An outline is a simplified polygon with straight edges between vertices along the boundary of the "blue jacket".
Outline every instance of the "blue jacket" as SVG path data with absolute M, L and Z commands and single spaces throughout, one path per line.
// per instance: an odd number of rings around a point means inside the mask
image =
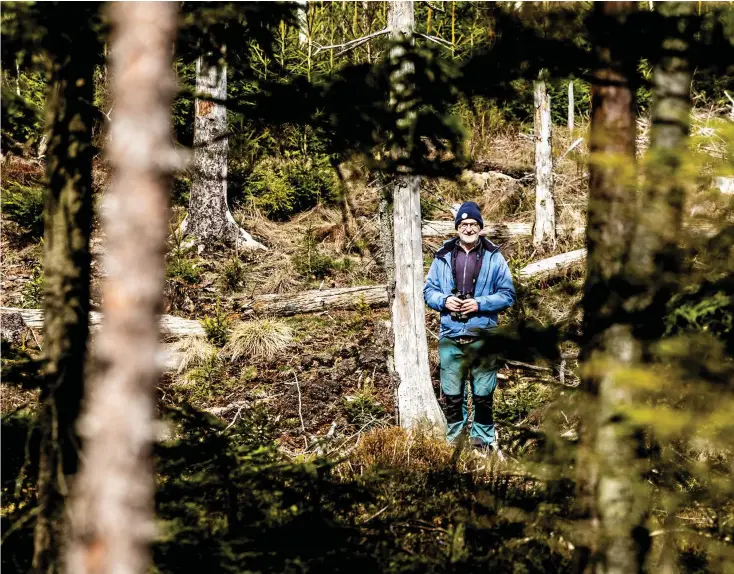
M 476 336 L 497 326 L 497 313 L 511 306 L 515 299 L 515 292 L 509 268 L 498 247 L 486 238 L 479 238 L 483 242 L 484 254 L 480 271 L 476 281 L 474 297 L 478 303 L 479 311 L 469 315 L 467 321 L 455 321 L 445 306 L 446 299 L 451 295 L 454 288 L 454 280 L 452 270 L 452 253 L 458 237 L 444 243 L 443 247 L 437 252 L 430 268 L 424 288 L 424 297 L 428 306 L 441 313 L 440 324 L 440 337 Z

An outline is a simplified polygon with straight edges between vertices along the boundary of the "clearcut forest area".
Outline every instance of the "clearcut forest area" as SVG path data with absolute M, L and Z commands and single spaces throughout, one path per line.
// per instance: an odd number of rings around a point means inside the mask
M 2 310 L 2 571 L 58 573 L 302 572 L 696 574 L 734 572 L 734 9 L 732 2 L 388 2 L 4 2 L 0 5 L 2 57 L 1 180 Z

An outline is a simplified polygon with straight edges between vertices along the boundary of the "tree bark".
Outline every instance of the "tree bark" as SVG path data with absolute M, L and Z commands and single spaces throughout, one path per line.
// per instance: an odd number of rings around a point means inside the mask
M 432 387 L 429 368 L 427 339 L 425 327 L 425 308 L 422 291 L 424 281 L 421 236 L 420 177 L 413 175 L 397 175 L 393 192 L 393 216 L 395 295 L 392 304 L 392 325 L 394 341 L 394 367 L 398 379 L 397 398 L 400 424 L 404 429 L 422 428 L 443 435 L 446 423 Z M 413 1 L 393 0 L 389 3 L 388 26 L 392 40 L 412 39 L 415 24 Z M 406 76 L 412 72 L 411 64 L 405 60 L 391 79 L 393 94 L 405 90 Z M 404 49 L 396 46 L 391 53 L 391 58 L 400 58 Z
M 123 2 L 112 4 L 114 88 L 117 116 L 111 127 L 109 155 L 116 176 L 109 192 L 111 207 L 103 220 L 108 242 L 107 267 L 109 274 L 104 285 L 105 321 L 98 343 L 99 373 L 89 397 L 80 430 L 85 438 L 85 462 L 76 485 L 72 524 L 72 543 L 68 557 L 68 571 L 80 574 L 106 572 L 141 574 L 150 568 L 149 546 L 154 534 L 154 474 L 152 464 L 152 445 L 155 434 L 155 387 L 159 372 L 157 365 L 159 328 L 158 314 L 163 305 L 164 255 L 166 247 L 168 182 L 172 164 L 170 108 L 175 91 L 171 47 L 175 39 L 177 3 L 158 2 Z
M 196 65 L 196 92 L 216 101 L 196 98 L 195 105 L 194 153 L 194 172 L 191 188 L 188 215 L 184 223 L 184 231 L 205 245 L 215 242 L 223 242 L 247 249 L 265 249 L 262 245 L 236 223 L 228 207 L 227 194 L 228 123 L 226 106 L 219 102 L 225 101 L 227 97 L 227 64 L 214 65 L 203 56 L 198 58 Z
M 535 196 L 535 219 L 533 231 L 533 243 L 535 247 L 547 246 L 554 247 L 556 239 L 555 207 L 553 193 L 553 171 L 551 133 L 552 128 L 551 119 L 550 98 L 547 92 L 545 80 L 540 79 L 535 81 L 534 86 L 535 124 L 534 128 L 535 136 L 535 179 L 536 183 Z
M 573 81 L 569 81 L 568 86 L 568 99 L 567 122 L 567 126 L 569 133 L 572 137 L 574 130 L 575 111 L 574 90 L 574 86 Z
M 671 31 L 663 41 L 660 61 L 653 68 L 653 86 L 651 115 L 650 145 L 647 151 L 645 164 L 646 170 L 642 201 L 634 240 L 631 246 L 628 271 L 636 294 L 627 303 L 628 310 L 636 315 L 635 325 L 638 336 L 644 339 L 655 339 L 662 335 L 666 305 L 677 287 L 681 265 L 681 253 L 677 243 L 682 231 L 683 208 L 685 191 L 680 172 L 689 132 L 691 104 L 691 87 L 693 71 L 690 52 L 693 39 L 693 27 L 694 5 L 684 2 L 665 2 L 659 4 L 659 11 L 671 24 L 665 28 Z
M 40 430 L 40 447 L 37 492 L 38 511 L 34 532 L 33 569 L 38 573 L 60 572 L 60 553 L 64 543 L 67 480 L 77 471 L 79 442 L 75 427 L 81 406 L 84 387 L 84 368 L 87 349 L 91 259 L 89 250 L 92 221 L 92 160 L 94 152 L 92 141 L 93 110 L 90 103 L 93 99 L 93 77 L 99 46 L 95 35 L 88 24 L 97 8 L 75 4 L 64 8 L 66 18 L 82 23 L 71 41 L 57 38 L 63 48 L 50 57 L 54 62 L 50 70 L 51 88 L 47 106 L 47 120 L 49 125 L 47 170 L 48 180 L 44 213 L 44 306 L 47 319 L 44 330 L 45 365 L 44 382 L 39 399 L 38 426 Z M 68 33 L 68 26 L 60 25 Z
M 594 406 L 583 418 L 579 465 L 579 499 L 591 525 L 588 553 L 591 557 L 591 569 L 608 574 L 617 574 L 641 572 L 647 548 L 645 489 L 640 480 L 636 430 L 629 425 L 625 413 L 633 399 L 629 386 L 620 383 L 619 371 L 632 366 L 640 360 L 640 345 L 625 317 L 623 302 L 627 281 L 625 266 L 628 260 L 637 208 L 636 189 L 634 71 L 636 60 L 626 41 L 626 17 L 635 6 L 632 2 L 595 3 L 594 45 L 599 66 L 594 70 L 591 91 L 590 180 L 587 235 L 587 274 L 584 292 L 584 343 L 581 358 L 597 368 L 588 368 L 582 382 L 584 389 L 595 398 Z

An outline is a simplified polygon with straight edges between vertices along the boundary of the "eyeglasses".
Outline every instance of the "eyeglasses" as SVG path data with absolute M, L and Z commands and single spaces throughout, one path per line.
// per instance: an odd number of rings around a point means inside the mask
M 478 223 L 460 223 L 459 228 L 460 229 L 464 230 L 473 229 L 479 229 L 480 227 Z

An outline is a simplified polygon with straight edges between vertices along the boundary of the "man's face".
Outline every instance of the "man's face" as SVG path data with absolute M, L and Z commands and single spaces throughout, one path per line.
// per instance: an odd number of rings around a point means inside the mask
M 460 239 L 463 243 L 471 245 L 478 241 L 480 230 L 480 226 L 476 220 L 468 218 L 460 222 L 457 229 Z

